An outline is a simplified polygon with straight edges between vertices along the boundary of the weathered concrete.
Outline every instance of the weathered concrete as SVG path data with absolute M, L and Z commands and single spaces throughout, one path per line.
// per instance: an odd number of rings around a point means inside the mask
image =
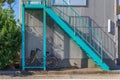
M 105 72 L 100 69 L 96 68 L 85 68 L 81 69 L 68 69 L 70 70 L 66 69 L 51 71 L 44 71 L 38 70 L 40 71 L 36 70 L 38 71 L 18 71 L 20 70 L 14 71 L 0 71 L 0 79 L 45 79 L 43 80 L 47 79 L 45 80 L 50 79 L 114 79 L 112 80 L 117 79 L 119 80 L 120 78 L 120 70 L 115 71 L 115 70 L 113 71 Z

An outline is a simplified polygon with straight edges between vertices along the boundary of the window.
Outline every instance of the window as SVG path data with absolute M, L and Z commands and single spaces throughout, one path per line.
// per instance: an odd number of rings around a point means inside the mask
M 87 1 L 85 0 L 70 0 L 70 5 L 74 5 L 72 6 L 76 5 L 81 6 L 86 6 L 87 5 Z
M 65 5 L 78 6 L 86 6 L 87 4 L 87 0 L 53 0 L 53 5 Z
M 70 0 L 53 0 L 53 4 L 56 5 L 65 5 L 69 4 Z M 65 2 L 64 3 L 64 1 L 65 1 Z

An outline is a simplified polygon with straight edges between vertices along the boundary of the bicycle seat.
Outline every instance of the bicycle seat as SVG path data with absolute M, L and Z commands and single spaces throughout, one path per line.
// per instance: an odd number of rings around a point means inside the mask
M 38 51 L 42 51 L 38 48 L 36 48 L 36 52 Z
M 35 56 L 36 54 L 35 50 L 31 50 L 30 56 L 31 58 Z

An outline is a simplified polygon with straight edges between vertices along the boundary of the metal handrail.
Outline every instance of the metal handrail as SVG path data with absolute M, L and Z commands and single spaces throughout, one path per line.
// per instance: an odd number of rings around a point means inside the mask
M 75 37 L 77 35 L 78 35 L 93 49 L 101 58 L 102 61 L 103 57 L 103 43 L 104 45 L 103 41 L 102 36 L 99 35 L 90 25 L 86 23 L 84 19 L 75 11 L 77 10 L 75 10 L 64 0 L 62 0 L 65 5 L 66 6 L 62 6 L 61 9 L 61 10 L 57 7 L 52 4 L 52 0 L 22 0 L 23 2 L 28 3 L 32 1 L 34 1 L 32 2 L 36 1 L 40 2 L 38 1 L 44 2 L 40 4 L 42 4 L 46 6 L 46 7 L 50 7 L 59 17 L 69 24 L 72 29 L 73 27 Z M 73 22 L 71 21 L 72 19 L 70 17 L 72 16 L 77 17 L 78 20 L 75 19 L 77 18 L 73 18 Z M 91 33 L 91 35 L 89 36 L 87 36 L 86 29 L 87 29 L 89 33 L 87 34 Z M 90 37 L 91 41 L 88 41 L 87 38 Z M 82 31 L 79 31 L 79 28 L 82 28 Z M 99 45 L 97 46 L 98 50 L 96 49 L 96 45 Z M 93 41 L 92 38 L 96 39 Z M 66 11 L 64 10 L 65 8 L 66 10 Z M 78 23 L 79 21 L 79 25 Z
M 62 3 L 66 5 L 64 6 L 63 7 L 62 5 L 61 10 L 55 6 L 51 5 L 50 6 L 51 2 L 46 2 L 47 4 L 46 5 L 50 4 L 49 5 L 49 7 L 51 7 L 55 13 L 59 15 L 61 19 L 62 18 L 65 22 L 69 23 L 69 24 L 73 29 L 75 33 L 75 36 L 77 34 L 78 35 L 93 49 L 98 55 L 99 56 L 101 57 L 101 62 L 103 59 L 103 43 L 104 45 L 102 38 L 94 29 L 95 28 L 93 28 L 88 24 L 84 21 L 84 20 L 71 6 L 64 0 L 62 1 L 65 3 Z M 85 27 L 86 28 L 92 33 L 92 36 L 89 37 L 93 37 L 96 38 L 97 42 L 94 41 L 94 43 L 99 43 L 97 44 L 98 46 L 99 47 L 100 47 L 99 51 L 95 48 L 97 47 L 93 45 L 91 41 L 90 43 L 86 38 L 88 36 L 84 36 L 84 34 L 79 32 L 79 29 L 77 28 L 81 28 L 81 23 L 83 26 L 82 25 L 83 30 L 82 28 L 83 31 Z M 76 24 L 77 20 L 73 20 L 74 22 L 72 24 L 68 21 L 70 21 L 69 18 L 66 18 L 71 16 L 68 16 L 72 14 L 75 18 L 76 16 L 80 22 L 78 25 L 80 27 L 76 27 Z M 66 11 L 68 13 L 65 14 L 64 12 Z M 65 10 L 63 9 L 67 8 L 67 10 Z M 49 0 L 45 0 L 47 1 Z

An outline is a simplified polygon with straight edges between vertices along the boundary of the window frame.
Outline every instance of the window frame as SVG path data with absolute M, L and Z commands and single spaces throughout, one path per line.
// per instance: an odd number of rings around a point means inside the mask
M 88 0 L 83 0 L 85 1 L 84 4 L 74 4 L 76 3 L 72 4 L 71 3 L 72 1 L 76 1 L 74 0 L 68 0 L 69 2 L 68 1 L 70 7 L 71 6 L 81 6 L 86 7 L 88 3 Z M 61 4 L 62 2 L 60 4 L 56 4 L 55 1 L 56 0 L 52 0 L 52 5 L 57 6 L 68 6 L 64 4 Z M 59 1 L 60 0 L 58 0 L 58 1 Z M 62 1 L 63 0 L 61 0 L 61 1 Z M 81 1 L 82 0 L 80 0 L 80 1 Z

